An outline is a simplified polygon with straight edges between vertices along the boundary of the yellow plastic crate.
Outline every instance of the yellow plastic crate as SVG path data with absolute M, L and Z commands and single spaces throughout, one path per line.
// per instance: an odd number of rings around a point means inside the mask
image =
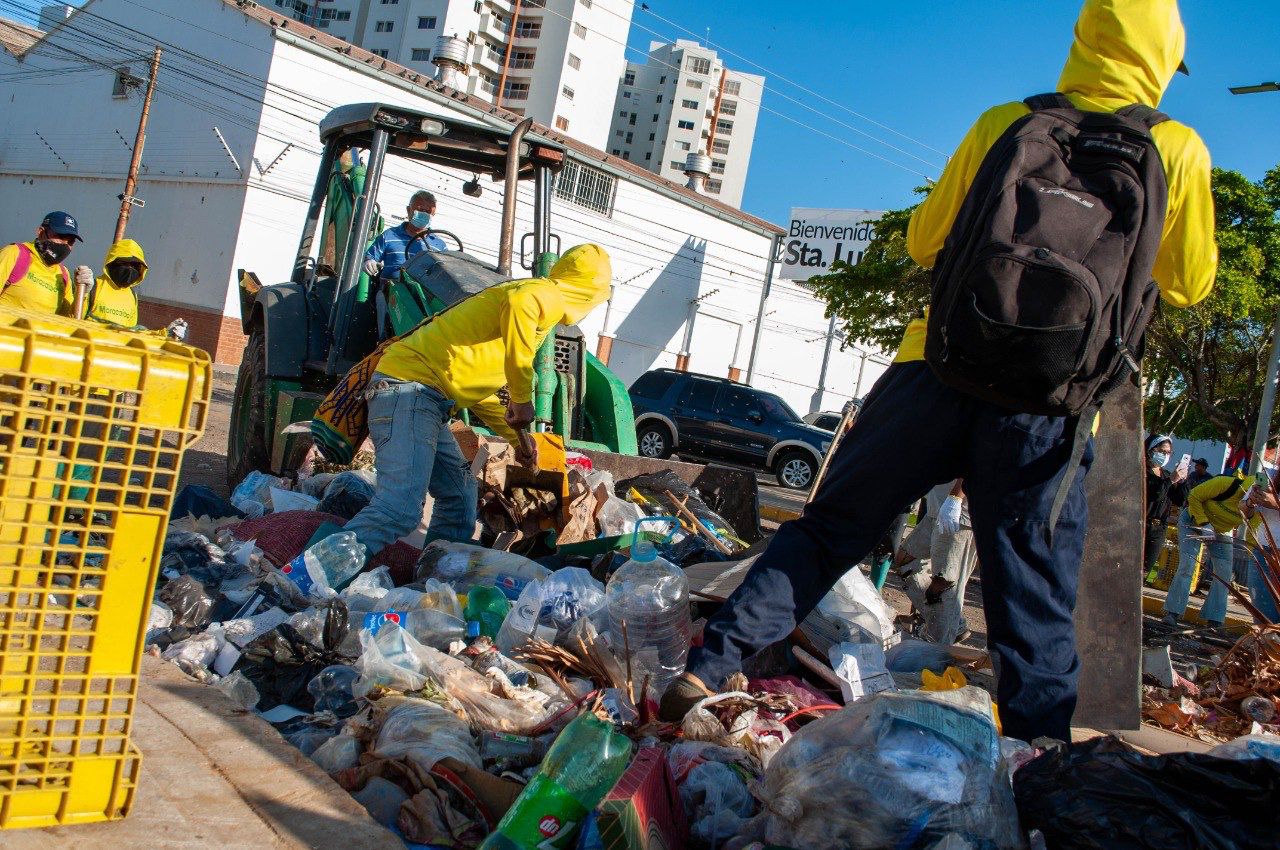
M 35 827 L 116 819 L 129 813 L 142 759 L 129 739 L 149 604 L 183 452 L 203 431 L 211 388 L 211 370 L 207 353 L 154 335 L 117 332 L 100 325 L 41 316 L 0 308 L 0 828 Z
M 1157 574 L 1150 584 L 1160 590 L 1167 591 L 1172 581 L 1180 562 L 1180 549 L 1178 543 L 1178 532 L 1176 525 L 1168 528 L 1164 549 L 1157 563 Z M 1190 587 L 1194 590 L 1197 586 L 1205 549 L 1201 545 L 1193 569 Z

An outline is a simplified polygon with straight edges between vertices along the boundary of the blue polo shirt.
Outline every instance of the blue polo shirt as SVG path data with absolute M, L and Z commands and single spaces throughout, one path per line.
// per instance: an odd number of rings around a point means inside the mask
M 415 237 L 410 234 L 406 222 L 385 231 L 372 242 L 365 255 L 365 259 L 383 262 L 380 274 L 381 279 L 397 279 L 401 268 L 411 259 L 426 250 L 446 251 L 445 242 L 434 234 Z

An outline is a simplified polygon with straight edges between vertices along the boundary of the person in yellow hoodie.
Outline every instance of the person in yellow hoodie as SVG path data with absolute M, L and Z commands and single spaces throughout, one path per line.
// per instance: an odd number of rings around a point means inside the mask
M 105 256 L 102 274 L 97 277 L 91 291 L 87 294 L 83 317 L 133 330 L 138 327 L 138 301 L 135 289 L 146 277 L 148 269 L 143 250 L 137 242 L 131 239 L 122 239 L 113 244 Z M 69 291 L 64 294 L 63 314 L 71 313 L 73 293 Z
M 611 270 L 608 254 L 596 244 L 583 244 L 566 251 L 546 278 L 515 280 L 495 286 L 469 298 L 386 348 L 366 389 L 369 434 L 376 451 L 378 476 L 373 500 L 343 527 L 355 533 L 371 557 L 419 524 L 428 492 L 435 498 L 427 539 L 471 540 L 474 532 L 477 506 L 476 483 L 447 424 L 452 412 L 468 408 L 509 439 L 533 421 L 533 361 L 538 348 L 558 324 L 576 324 L 609 297 Z M 504 414 L 496 393 L 505 386 L 511 397 Z
M 1185 613 L 1189 600 L 1192 575 L 1202 547 L 1215 575 L 1223 581 L 1212 580 L 1208 595 L 1199 612 L 1201 618 L 1212 626 L 1222 626 L 1227 611 L 1228 591 L 1222 581 L 1231 582 L 1233 573 L 1233 533 L 1246 520 L 1251 532 L 1262 520 L 1261 514 L 1256 514 L 1248 497 L 1254 481 L 1231 475 L 1222 475 L 1211 478 L 1192 489 L 1178 522 L 1179 542 L 1179 566 L 1170 584 L 1164 607 L 1164 623 L 1175 627 Z M 1202 562 L 1202 571 L 1210 565 Z
M 667 690 L 660 710 L 664 719 L 678 719 L 694 702 L 740 669 L 745 658 L 787 636 L 850 567 L 865 558 L 897 515 L 937 484 L 963 477 L 979 557 L 989 645 L 1000 670 L 997 697 L 1005 734 L 1029 740 L 1044 735 L 1069 741 L 1078 668 L 1072 616 L 1086 524 L 1083 480 L 1093 456 L 1088 444 L 1077 468 L 1069 469 L 1076 418 L 1017 414 L 943 384 L 922 359 L 927 328 L 922 318 L 909 327 L 895 361 L 872 389 L 848 438 L 841 443 L 826 476 L 799 519 L 783 524 L 730 599 L 706 625 L 703 646 L 692 650 L 686 674 Z M 1085 0 L 1058 88 L 1079 110 L 1112 112 L 1132 103 L 1155 107 L 1183 60 L 1185 36 L 1175 0 Z M 1153 140 L 1162 158 L 1168 192 L 1167 211 L 1152 274 L 1169 304 L 1184 308 L 1206 297 L 1213 283 L 1216 261 L 1208 152 L 1193 130 L 1170 120 L 1153 128 Z M 907 248 L 918 263 L 932 268 L 991 146 L 1030 108 L 1018 101 L 986 110 L 967 133 L 930 194 L 912 216 Z M 1056 525 L 1049 533 L 1054 498 L 1065 475 L 1072 475 Z

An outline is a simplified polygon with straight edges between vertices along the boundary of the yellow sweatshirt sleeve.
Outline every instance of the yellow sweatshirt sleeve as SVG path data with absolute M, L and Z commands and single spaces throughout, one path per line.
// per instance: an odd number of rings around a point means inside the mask
M 505 405 L 495 394 L 471 405 L 468 409 L 471 414 L 476 417 L 497 436 L 501 437 L 514 445 L 518 439 L 516 432 L 505 422 Z
M 1168 187 L 1168 204 L 1162 240 L 1153 270 L 1153 277 L 1160 287 L 1164 300 L 1175 307 L 1190 307 L 1208 296 L 1215 280 L 1218 254 L 1214 233 L 1215 229 L 1214 205 L 1211 188 L 1211 159 L 1206 147 L 1194 130 L 1169 120 L 1153 127 L 1152 135 L 1164 161 Z
M 533 360 L 537 350 L 553 324 L 547 317 L 546 302 L 549 295 L 535 282 L 531 284 L 513 288 L 499 309 L 499 327 L 504 346 L 504 370 L 512 403 L 524 404 L 532 401 Z M 554 293 L 554 284 L 542 282 Z
M 941 176 L 926 198 L 913 214 L 908 226 L 907 243 L 908 252 L 917 263 L 926 268 L 932 268 L 980 166 L 990 148 L 1012 123 L 1029 112 L 1025 104 L 1014 102 L 994 107 L 983 113 L 969 130 L 949 160 Z

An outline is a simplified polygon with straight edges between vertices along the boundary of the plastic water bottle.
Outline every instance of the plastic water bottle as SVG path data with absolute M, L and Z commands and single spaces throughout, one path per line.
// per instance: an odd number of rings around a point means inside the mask
M 586 815 L 599 804 L 625 771 L 631 756 L 631 741 L 588 711 L 570 722 L 552 744 L 538 772 L 521 793 L 496 828 L 481 845 L 481 850 L 535 850 L 572 847 Z
M 490 586 L 475 586 L 468 592 L 464 615 L 468 624 L 478 623 L 478 634 L 492 638 L 496 637 L 511 607 L 510 603 L 502 589 Z
M 683 672 L 689 651 L 692 631 L 688 599 L 688 581 L 682 569 L 658 556 L 656 545 L 643 537 L 641 531 L 644 523 L 678 523 L 673 517 L 645 517 L 636 523 L 630 559 L 612 575 L 606 587 L 606 603 L 610 619 L 609 643 L 620 660 L 629 647 L 631 656 L 632 682 L 640 687 L 648 674 L 650 692 L 660 696 L 671 682 Z
M 320 599 L 332 596 L 358 574 L 365 561 L 366 547 L 358 542 L 353 532 L 339 532 L 322 539 L 284 566 L 280 570 L 305 595 Z
M 419 643 L 442 651 L 446 649 L 452 641 L 463 638 L 465 630 L 465 622 L 449 613 L 438 609 L 414 609 L 405 611 L 386 611 L 366 613 L 358 622 L 358 629 L 352 629 L 348 635 L 356 635 L 354 646 L 359 647 L 357 631 L 369 631 L 375 635 L 388 623 L 395 623 Z

